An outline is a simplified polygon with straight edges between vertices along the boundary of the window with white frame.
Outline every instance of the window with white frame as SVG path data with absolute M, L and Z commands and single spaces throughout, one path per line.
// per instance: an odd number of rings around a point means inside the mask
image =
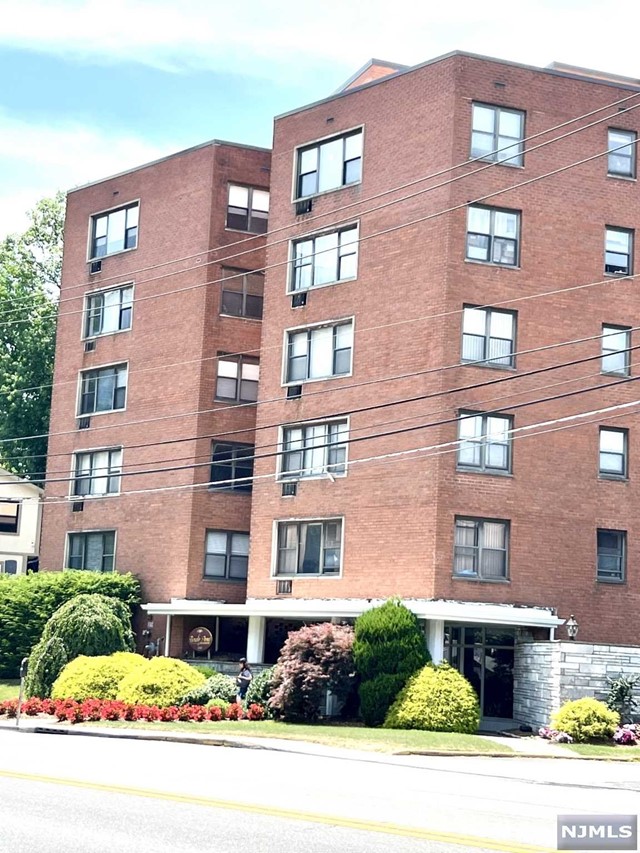
M 291 291 L 298 291 L 355 278 L 357 274 L 358 246 L 358 225 L 355 224 L 327 233 L 295 241 L 292 248 L 293 261 L 290 287 Z
M 111 448 L 77 453 L 75 453 L 75 476 L 72 495 L 77 496 L 100 496 L 119 493 L 122 461 L 122 448 Z
M 626 531 L 603 529 L 597 529 L 597 580 L 607 582 L 624 582 L 626 573 Z
M 511 438 L 510 433 L 513 423 L 512 416 L 461 412 L 459 417 L 458 432 L 459 445 L 458 450 L 458 468 L 489 473 L 509 473 L 511 469 Z
M 468 207 L 467 238 L 466 257 L 469 259 L 498 265 L 517 266 L 519 261 L 519 245 L 520 213 L 515 211 L 475 205 Z
M 233 402 L 256 402 L 258 397 L 259 363 L 258 359 L 242 355 L 224 355 L 220 354 L 218 358 L 216 393 L 216 400 L 223 400 Z
M 132 315 L 133 285 L 127 285 L 122 287 L 87 294 L 85 304 L 85 321 L 84 336 L 88 338 L 131 329 Z
M 628 430 L 619 428 L 600 427 L 599 434 L 599 473 L 604 477 L 626 479 L 628 471 Z
M 353 322 L 350 321 L 288 332 L 287 347 L 286 382 L 290 383 L 350 374 L 351 370 L 353 341 Z
M 637 135 L 635 131 L 620 130 L 609 128 L 608 133 L 608 174 L 612 176 L 634 178 L 636 174 L 636 157 Z
M 221 304 L 220 313 L 224 315 L 262 320 L 263 311 L 264 273 L 222 267 L 223 280 L 221 290 Z
M 616 275 L 628 275 L 632 274 L 633 264 L 633 231 L 629 229 L 607 227 L 605 233 L 605 273 Z
M 473 518 L 455 518 L 454 575 L 458 577 L 466 577 L 487 580 L 506 579 L 508 575 L 508 522 Z
M 206 535 L 206 548 L 204 570 L 204 578 L 235 580 L 243 580 L 247 578 L 249 547 L 249 533 L 234 532 L 223 530 L 207 530 Z
M 480 158 L 504 164 L 522 166 L 523 159 L 524 112 L 503 107 L 474 103 L 472 107 L 472 125 L 471 158 Z
M 84 415 L 121 409 L 125 408 L 128 370 L 126 363 L 93 370 L 81 372 L 80 403 L 79 415 Z
M 266 233 L 268 228 L 269 202 L 269 191 L 251 187 L 230 184 L 228 190 L 228 202 L 226 224 L 226 228 L 260 234 Z
M 462 362 L 477 362 L 487 366 L 498 367 L 515 367 L 516 313 L 489 308 L 479 308 L 465 305 L 463 313 Z
M 332 422 L 283 427 L 280 477 L 293 479 L 326 475 L 342 475 L 346 473 L 346 463 L 348 432 L 348 424 L 346 420 Z
M 630 369 L 631 327 L 602 325 L 602 357 L 601 368 L 603 373 L 623 375 L 629 375 Z
M 362 169 L 362 152 L 363 130 L 357 130 L 297 149 L 296 188 L 296 198 L 302 198 L 360 182 Z
M 298 575 L 335 575 L 341 571 L 341 553 L 342 519 L 325 520 L 295 521 L 279 522 L 277 528 L 277 550 L 275 574 L 287 576 Z
M 68 533 L 67 554 L 67 568 L 71 569 L 86 570 L 101 572 L 110 572 L 114 570 L 115 547 L 115 531 L 110 530 L 88 532 Z
M 139 205 L 136 201 L 136 203 L 107 212 L 93 216 L 91 228 L 91 259 L 99 258 L 129 249 L 133 249 L 137 247 L 138 231 Z
M 0 500 L 0 534 L 17 534 L 19 531 L 20 505 L 20 501 L 4 500 Z
M 210 489 L 224 489 L 247 492 L 252 491 L 252 484 L 255 450 L 254 446 L 229 442 L 217 442 L 213 443 Z

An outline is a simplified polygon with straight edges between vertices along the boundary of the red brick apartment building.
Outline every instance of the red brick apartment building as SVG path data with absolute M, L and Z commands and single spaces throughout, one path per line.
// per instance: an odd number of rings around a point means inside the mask
M 636 509 L 640 441 L 636 427 L 638 362 L 634 349 L 640 312 L 634 266 L 634 236 L 640 213 L 635 161 L 640 115 L 640 82 L 555 64 L 545 70 L 456 52 L 412 68 L 372 61 L 333 96 L 276 118 L 270 167 L 268 151 L 214 142 L 70 193 L 42 548 L 43 566 L 133 571 L 142 578 L 147 611 L 168 655 L 189 656 L 189 632 L 202 625 L 214 636 L 209 655 L 273 662 L 288 631 L 307 620 L 351 620 L 379 599 L 400 595 L 421 619 L 432 656 L 458 666 L 479 690 L 485 718 L 513 719 L 513 672 L 521 645 L 567 637 L 565 621 L 575 614 L 583 641 L 593 644 L 637 644 L 640 597 L 640 532 Z M 263 322 L 258 308 L 265 269 Z

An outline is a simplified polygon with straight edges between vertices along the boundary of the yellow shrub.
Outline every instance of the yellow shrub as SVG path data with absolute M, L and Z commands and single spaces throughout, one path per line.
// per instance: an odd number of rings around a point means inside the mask
M 54 683 L 51 695 L 55 699 L 73 698 L 79 702 L 89 698 L 104 699 L 115 699 L 121 682 L 128 674 L 143 665 L 146 661 L 142 656 L 128 652 L 118 652 L 107 656 L 79 656 L 66 665 Z
M 144 666 L 138 668 L 125 677 L 120 685 L 116 699 L 133 704 L 147 704 L 162 707 L 179 704 L 182 697 L 190 690 L 204 683 L 206 679 L 205 675 L 185 662 L 175 659 L 163 657 L 156 657 L 144 662 Z
M 620 715 L 615 711 L 610 710 L 605 703 L 592 698 L 585 698 L 567 702 L 556 712 L 552 716 L 551 724 L 553 729 L 568 733 L 577 743 L 592 740 L 605 740 L 611 738 L 620 723 Z

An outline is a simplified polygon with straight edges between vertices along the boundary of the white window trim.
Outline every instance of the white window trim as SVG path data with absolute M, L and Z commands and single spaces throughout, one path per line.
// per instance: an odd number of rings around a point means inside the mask
M 293 162 L 291 203 L 322 196 L 362 184 L 364 179 L 364 171 L 365 159 L 364 155 L 365 145 L 365 125 L 362 124 L 331 133 L 316 139 L 307 141 L 294 147 L 294 151 Z M 335 138 L 343 137 L 358 131 L 362 131 L 362 137 L 361 174 L 360 181 L 322 191 L 309 196 L 297 197 L 298 158 L 300 150 L 312 147 L 318 145 Z
M 117 572 L 116 563 L 118 543 L 118 528 L 106 528 L 96 528 L 72 530 L 67 530 L 65 537 L 64 561 L 62 569 L 66 571 L 96 571 L 94 570 L 82 570 L 70 569 L 68 565 L 70 549 L 70 535 L 100 533 L 107 533 L 114 532 L 114 538 L 113 566 L 112 573 Z
M 355 319 L 355 315 L 351 315 L 343 318 L 288 328 L 284 330 L 283 339 L 283 357 L 281 387 L 285 387 L 344 379 L 353 376 L 353 365 L 355 349 L 355 336 L 356 330 Z M 288 360 L 288 344 L 289 334 L 309 330 L 314 328 L 331 327 L 348 323 L 349 321 L 352 325 L 352 341 L 350 369 L 348 373 L 310 379 L 286 381 Z
M 137 204 L 140 212 L 141 206 L 141 198 L 136 198 L 124 203 L 121 203 L 102 210 L 90 213 L 88 225 L 87 252 L 86 263 L 101 260 L 137 250 L 140 240 L 140 221 L 138 221 L 136 246 L 128 249 L 123 249 L 98 258 L 91 256 L 92 247 L 93 225 L 94 219 L 103 215 L 122 209 L 128 208 Z
M 117 497 L 122 493 L 121 484 L 122 469 L 119 476 L 120 480 L 118 492 L 106 493 L 103 495 L 75 495 L 74 488 L 76 479 L 76 469 L 77 457 L 82 454 L 93 453 L 108 451 L 115 451 L 119 450 L 121 453 L 121 470 L 123 466 L 124 454 L 124 447 L 121 445 L 113 445 L 111 446 L 105 446 L 75 449 L 71 456 L 70 482 L 69 485 L 69 498 L 73 501 L 79 501 L 101 499 Z
M 298 236 L 289 241 L 289 260 L 286 289 L 286 295 L 290 296 L 296 293 L 314 291 L 333 286 L 357 280 L 359 272 L 360 250 L 361 237 L 360 236 L 360 219 L 351 222 Z M 324 283 L 306 288 L 293 289 L 295 270 L 294 264 L 295 258 L 295 244 L 308 240 L 347 230 L 355 226 L 358 231 L 356 266 L 356 272 L 355 276 Z
M 85 292 L 84 297 L 83 308 L 81 320 L 81 332 L 80 341 L 96 340 L 99 338 L 108 337 L 122 333 L 131 332 L 133 325 L 133 315 L 135 299 L 135 281 L 127 281 L 116 285 L 107 285 Z M 132 287 L 131 314 L 131 326 L 127 329 L 121 329 L 96 335 L 85 335 L 85 330 L 88 307 L 88 299 L 93 296 L 106 293 L 111 291 L 123 289 L 123 288 Z
M 78 371 L 78 375 L 75 412 L 75 419 L 87 417 L 91 418 L 102 415 L 118 414 L 127 410 L 129 399 L 129 360 L 117 361 L 84 368 Z M 123 408 L 80 414 L 81 391 L 82 385 L 82 377 L 84 373 L 98 371 L 110 367 L 116 367 L 120 365 L 125 365 L 127 372 L 127 381 L 125 399 L 125 405 Z
M 342 479 L 347 476 L 349 465 L 350 429 L 351 427 L 350 416 L 346 416 L 341 418 L 317 419 L 319 420 L 283 424 L 279 426 L 278 439 L 278 456 L 276 478 L 276 482 L 292 482 L 318 480 Z M 342 473 L 335 473 L 331 472 L 331 475 L 327 472 L 320 474 L 292 477 L 283 476 L 282 467 L 284 452 L 284 433 L 286 429 L 304 428 L 309 427 L 341 423 L 346 423 L 347 437 L 345 444 L 345 471 Z
M 322 517 L 310 516 L 274 519 L 272 523 L 271 579 L 304 580 L 342 580 L 344 567 L 345 515 L 331 515 Z M 340 571 L 332 574 L 278 574 L 277 570 L 278 550 L 278 525 L 289 523 L 321 523 L 341 521 L 340 556 Z

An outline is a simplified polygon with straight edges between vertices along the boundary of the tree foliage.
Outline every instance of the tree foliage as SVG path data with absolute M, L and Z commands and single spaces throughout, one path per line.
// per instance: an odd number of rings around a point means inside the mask
M 30 225 L 22 235 L 10 235 L 0 242 L 0 413 L 0 440 L 13 439 L 34 435 L 41 438 L 0 444 L 0 465 L 21 476 L 25 476 L 37 482 L 44 478 L 54 358 L 57 300 L 62 264 L 62 240 L 64 220 L 64 194 L 58 193 L 55 197 L 41 200 L 30 213 Z

